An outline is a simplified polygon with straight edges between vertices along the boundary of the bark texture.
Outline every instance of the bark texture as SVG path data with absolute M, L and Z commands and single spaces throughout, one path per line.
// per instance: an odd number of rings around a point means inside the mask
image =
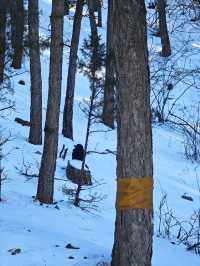
M 42 86 L 41 67 L 40 56 L 39 33 L 39 17 L 38 0 L 29 0 L 28 13 L 29 38 L 30 73 L 31 83 L 31 96 L 30 119 L 30 125 L 29 138 L 29 142 L 33 144 L 42 144 Z
M 163 57 L 167 57 L 171 55 L 171 50 L 170 41 L 168 33 L 167 23 L 166 18 L 166 0 L 157 0 L 157 7 L 158 11 L 159 25 L 160 34 L 162 47 L 162 55 Z
M 6 6 L 4 1 L 0 7 L 0 85 L 3 82 L 4 76 L 5 61 L 6 49 Z
M 12 67 L 16 69 L 20 69 L 21 68 L 23 53 L 23 45 L 24 25 L 25 16 L 24 9 L 24 1 L 22 0 L 13 0 L 10 6 L 11 6 L 11 21 L 12 41 L 13 54 L 12 63 Z
M 152 158 L 152 141 L 150 111 L 150 90 L 147 43 L 146 20 L 146 13 L 144 1 L 138 0 L 114 0 L 114 19 L 113 24 L 115 25 L 114 40 L 114 47 L 116 62 L 117 80 L 117 121 L 118 125 L 117 164 L 117 178 L 141 178 L 153 175 Z M 112 257 L 112 266 L 150 266 L 152 254 L 152 210 L 142 209 L 135 209 L 121 210 L 117 209 L 115 229 L 115 236 Z
M 58 144 L 59 118 L 60 108 L 61 92 L 62 70 L 63 44 L 63 33 L 64 11 L 64 1 L 53 0 L 52 3 L 51 26 L 51 37 L 50 58 L 49 81 L 49 89 L 47 110 L 45 128 L 45 135 L 43 153 L 41 163 L 37 193 L 37 199 L 42 202 L 47 203 L 53 203 L 54 180 L 54 176 L 56 167 L 56 163 Z
M 64 136 L 68 138 L 73 139 L 73 113 L 74 97 L 75 83 L 77 64 L 77 57 L 79 42 L 81 26 L 82 16 L 83 7 L 84 3 L 84 0 L 78 0 L 77 2 L 76 9 L 74 17 L 73 29 L 71 43 L 70 51 L 69 64 L 68 70 L 67 85 L 66 95 L 64 108 L 63 117 L 63 128 L 62 132 Z
M 108 6 L 107 27 L 107 33 L 106 54 L 106 67 L 105 82 L 104 93 L 103 112 L 102 117 L 104 124 L 111 128 L 114 128 L 114 101 L 115 103 L 114 94 L 115 79 L 114 62 L 113 39 L 113 0 L 108 0 Z

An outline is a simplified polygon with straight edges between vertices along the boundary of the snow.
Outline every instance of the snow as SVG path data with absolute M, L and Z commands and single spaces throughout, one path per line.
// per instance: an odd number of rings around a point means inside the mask
M 71 160 L 70 162 L 71 166 L 72 166 L 78 169 L 81 169 L 82 163 L 82 161 L 78 160 Z
M 81 170 L 82 166 L 82 161 L 74 159 L 73 160 L 69 160 L 71 166 L 73 166 L 73 167 L 78 169 Z M 87 170 L 87 167 L 83 168 L 86 170 Z
M 0 204 L 0 266 L 63 266 L 67 265 L 80 266 L 94 266 L 99 262 L 110 262 L 114 235 L 116 184 L 116 157 L 112 154 L 104 155 L 92 152 L 88 154 L 86 163 L 89 167 L 94 178 L 94 184 L 92 188 L 81 192 L 81 197 L 88 198 L 91 193 L 99 196 L 102 200 L 97 203 L 97 208 L 93 209 L 91 205 L 85 210 L 74 207 L 69 197 L 63 193 L 63 188 L 72 188 L 77 187 L 67 180 L 65 173 L 68 160 L 76 167 L 80 167 L 81 162 L 70 159 L 74 145 L 78 143 L 84 143 L 86 127 L 86 120 L 79 107 L 79 103 L 84 99 L 89 99 L 89 88 L 87 79 L 78 72 L 74 114 L 74 142 L 62 137 L 60 127 L 59 146 L 60 152 L 64 143 L 68 150 L 66 160 L 58 158 L 57 163 L 55 186 L 54 205 L 39 204 L 34 198 L 37 187 L 37 176 L 41 157 L 42 146 L 35 146 L 28 143 L 28 128 L 13 122 L 16 116 L 29 120 L 30 96 L 30 86 L 29 73 L 24 73 L 13 78 L 13 83 L 16 93 L 12 96 L 16 103 L 16 112 L 8 112 L 6 118 L 0 118 L 0 122 L 4 135 L 11 135 L 11 139 L 4 147 L 3 152 L 5 156 L 2 163 L 8 178 L 3 182 L 2 195 L 3 200 Z M 200 194 L 197 184 L 200 179 L 199 165 L 185 159 L 183 137 L 181 132 L 173 130 L 167 125 L 159 126 L 153 125 L 154 167 L 154 206 L 155 212 L 154 219 L 153 266 L 200 266 L 200 257 L 193 253 L 187 251 L 183 245 L 173 245 L 170 240 L 157 237 L 158 221 L 156 213 L 163 193 L 166 190 L 168 197 L 168 204 L 180 219 L 189 219 L 195 209 L 199 208 Z M 102 130 L 91 135 L 89 143 L 89 150 L 100 152 L 108 150 L 116 151 L 116 131 L 103 132 L 108 128 L 97 124 L 95 129 Z M 48 74 L 49 52 L 48 50 L 42 54 L 43 98 L 43 123 L 45 120 L 45 116 L 48 86 Z M 62 124 L 62 113 L 65 97 L 68 51 L 65 51 L 63 69 L 63 81 L 60 124 Z M 43 10 L 42 23 L 47 29 L 51 8 L 48 0 L 40 0 L 40 6 Z M 194 102 L 198 102 L 199 91 L 193 90 L 184 96 L 183 103 L 189 105 Z M 84 17 L 82 39 L 88 35 L 88 22 Z M 12 256 L 8 250 L 20 247 L 21 253 Z M 193 202 L 187 201 L 180 197 L 185 193 L 193 197 Z M 71 22 L 66 22 L 65 37 L 67 37 L 71 29 Z M 81 249 L 67 249 L 65 245 L 70 244 Z M 24 60 L 24 70 L 29 71 L 28 61 Z M 21 79 L 25 80 L 27 86 L 22 86 L 17 83 Z M 160 51 L 160 44 L 155 41 L 155 50 Z M 101 33 L 105 38 L 105 22 Z M 23 171 L 28 171 L 29 177 L 22 175 Z M 193 47 L 199 45 L 198 40 L 193 43 Z M 48 33 L 41 29 L 44 35 Z

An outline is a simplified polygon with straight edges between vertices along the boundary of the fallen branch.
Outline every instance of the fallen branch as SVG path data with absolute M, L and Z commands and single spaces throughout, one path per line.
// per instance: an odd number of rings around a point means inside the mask
M 112 151 L 108 149 L 106 149 L 106 150 L 102 152 L 96 151 L 88 151 L 87 154 L 94 153 L 104 155 L 111 154 L 116 155 L 117 154 L 116 151 Z
M 168 121 L 177 125 L 186 126 L 187 126 L 193 130 L 193 131 L 199 135 L 200 135 L 200 132 L 194 127 L 184 119 L 178 116 L 171 113 L 170 112 L 170 116 L 174 117 L 180 120 L 182 123 L 178 123 L 174 121 L 168 120 Z
M 2 111 L 8 110 L 6 109 L 10 109 L 14 107 L 14 105 L 10 105 L 12 106 L 3 107 L 5 108 L 0 109 L 0 113 Z
M 34 178 L 38 178 L 39 176 L 40 175 L 33 173 L 35 174 L 30 174 L 26 171 L 27 172 L 23 172 L 22 170 L 15 166 L 15 168 L 22 176 L 26 176 L 26 181 L 28 181 Z M 54 180 L 65 181 L 67 181 L 67 179 L 58 178 L 54 178 Z
M 15 123 L 16 122 L 22 125 L 22 126 L 26 126 L 30 127 L 30 122 L 26 120 L 24 120 L 18 117 L 16 117 L 15 119 Z

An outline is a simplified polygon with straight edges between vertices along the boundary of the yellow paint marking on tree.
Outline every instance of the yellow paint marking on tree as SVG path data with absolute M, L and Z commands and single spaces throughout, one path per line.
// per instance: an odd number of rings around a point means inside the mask
M 121 210 L 128 209 L 153 209 L 153 178 L 148 176 L 149 177 L 137 178 L 119 178 L 117 181 L 117 209 Z

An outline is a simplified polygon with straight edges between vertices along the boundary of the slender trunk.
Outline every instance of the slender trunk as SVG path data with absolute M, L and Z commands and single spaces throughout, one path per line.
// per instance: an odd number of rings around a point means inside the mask
M 98 27 L 102 27 L 102 9 L 101 0 L 98 0 Z
M 30 119 L 30 123 L 29 142 L 33 144 L 42 144 L 42 86 L 41 67 L 40 56 L 39 33 L 39 19 L 38 0 L 29 0 L 28 14 L 29 34 L 30 59 L 30 67 L 31 89 L 31 96 Z
M 104 95 L 103 110 L 102 119 L 105 125 L 106 125 L 111 128 L 114 128 L 114 100 L 115 102 L 114 96 L 115 90 L 114 92 L 115 80 L 114 74 L 115 75 L 114 66 L 114 62 L 113 41 L 113 0 L 108 0 L 108 6 L 107 27 L 107 41 L 106 50 L 107 48 L 106 55 L 106 67 L 105 82 Z
M 23 53 L 23 45 L 24 25 L 24 20 L 25 16 L 24 9 L 24 1 L 22 0 L 14 0 L 11 5 L 11 24 L 12 30 L 11 28 L 12 34 L 12 40 L 13 54 L 12 67 L 15 69 L 19 69 L 21 68 Z
M 134 181 L 143 180 L 144 177 L 152 177 L 153 173 L 152 166 L 152 142 L 151 127 L 150 104 L 150 90 L 146 25 L 146 13 L 144 1 L 138 0 L 134 1 L 128 0 L 114 0 L 114 22 L 115 27 L 114 34 L 114 47 L 116 62 L 116 69 L 118 82 L 117 87 L 117 121 L 118 125 L 117 162 L 117 179 L 125 181 L 130 180 Z M 116 212 L 115 235 L 112 257 L 112 266 L 150 266 L 152 254 L 152 209 L 145 207 L 136 207 L 120 208 L 119 187 L 118 185 Z M 148 196 L 152 196 L 152 187 L 151 192 Z
M 77 64 L 77 56 L 79 43 L 80 33 L 81 28 L 82 14 L 84 2 L 84 0 L 78 0 L 77 2 L 73 26 L 73 31 L 72 35 L 70 51 L 69 64 L 68 71 L 67 86 L 65 102 L 64 110 L 63 115 L 63 128 L 62 132 L 64 136 L 68 138 L 73 139 L 73 113 L 74 97 L 75 83 Z
M 63 45 L 63 34 L 64 12 L 64 1 L 53 0 L 52 3 L 51 26 L 51 37 L 50 58 L 49 81 L 49 89 L 47 110 L 45 128 L 45 135 L 43 153 L 41 163 L 37 193 L 37 199 L 42 202 L 51 204 L 53 201 L 54 181 L 54 177 L 56 166 L 58 143 L 59 122 L 60 106 L 61 94 L 62 72 Z
M 90 133 L 92 113 L 94 108 L 94 102 L 96 93 L 95 84 L 95 80 L 94 82 L 95 76 L 95 74 L 94 74 L 91 88 L 92 92 L 92 94 L 90 98 L 90 101 L 87 125 L 86 136 L 84 148 L 84 157 L 81 168 L 81 176 L 80 180 L 82 180 L 84 172 L 86 157 L 88 146 L 89 137 Z M 81 184 L 79 184 L 77 189 L 76 192 L 74 203 L 74 205 L 78 207 L 80 202 L 80 197 L 81 188 Z
M 84 179 L 83 178 L 84 171 L 86 158 L 88 146 L 89 139 L 91 126 L 92 124 L 92 114 L 94 109 L 94 105 L 97 91 L 96 86 L 96 66 L 97 68 L 96 61 L 97 57 L 98 43 L 96 38 L 95 40 L 93 35 L 93 39 L 91 36 L 92 55 L 91 62 L 91 72 L 90 87 L 92 94 L 91 92 L 90 100 L 88 116 L 87 125 L 86 135 L 84 149 L 84 156 L 81 169 L 81 176 L 80 180 Z M 77 189 L 76 191 L 74 203 L 75 206 L 79 206 L 80 201 L 80 197 L 79 197 L 81 190 L 81 184 L 79 184 Z
M 166 17 L 166 0 L 157 0 L 157 5 L 159 21 L 159 27 L 161 40 L 162 48 L 162 55 L 163 57 L 167 57 L 171 55 L 170 39 L 169 38 L 167 26 Z
M 96 39 L 98 35 L 96 20 L 96 18 L 94 12 L 95 12 L 92 0 L 88 0 L 89 15 L 90 25 L 91 30 L 91 34 L 93 41 L 96 40 Z
M 1 7 L 0 5 L 0 85 L 3 82 L 4 78 L 5 59 L 6 53 L 6 5 L 4 4 L 3 3 Z

